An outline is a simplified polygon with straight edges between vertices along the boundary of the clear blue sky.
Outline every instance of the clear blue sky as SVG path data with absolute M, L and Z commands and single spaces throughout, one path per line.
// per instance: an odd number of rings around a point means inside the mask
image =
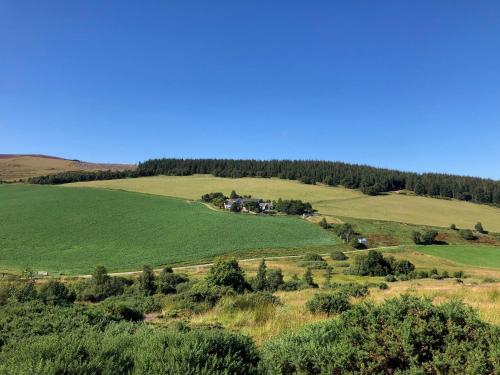
M 500 178 L 500 4 L 499 0 L 347 1 L 48 1 L 4 0 L 0 2 L 0 153 L 41 153 L 101 162 L 135 162 L 153 157 L 299 158 L 337 160 L 416 171 L 437 171 Z

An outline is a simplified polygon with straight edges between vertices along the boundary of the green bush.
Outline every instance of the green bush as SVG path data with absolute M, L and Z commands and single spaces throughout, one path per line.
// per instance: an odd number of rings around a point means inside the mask
M 463 239 L 468 240 L 475 240 L 476 238 L 476 237 L 472 231 L 473 230 L 467 229 L 460 229 L 459 232 L 459 234 Z
M 235 259 L 226 260 L 222 259 L 218 259 L 212 267 L 211 267 L 206 279 L 208 284 L 221 287 L 229 287 L 240 293 L 250 289 L 249 284 L 245 281 L 244 272 L 240 267 L 238 263 Z
M 51 280 L 41 285 L 38 296 L 43 302 L 47 304 L 60 305 L 72 303 L 75 299 L 75 295 L 68 290 L 68 289 L 61 281 Z
M 14 350 L 9 350 L 0 354 L 0 372 L 7 374 L 217 374 L 256 374 L 259 358 L 255 346 L 250 339 L 242 335 L 229 333 L 223 330 L 196 330 L 184 332 L 170 329 L 152 329 L 147 327 L 131 330 L 131 325 L 121 325 L 109 328 L 103 332 L 92 330 L 62 335 L 54 334 L 46 337 L 42 340 L 28 339 L 19 343 Z
M 381 290 L 385 290 L 389 288 L 389 286 L 385 283 L 383 282 L 379 284 L 379 289 Z
M 430 245 L 434 243 L 435 240 L 438 235 L 438 232 L 434 230 L 428 230 L 424 232 L 422 236 L 422 243 L 426 245 Z
M 310 254 L 306 254 L 303 258 L 304 261 L 309 262 L 324 262 L 324 261 L 323 257 L 318 254 L 312 253 L 308 253 Z
M 408 296 L 403 296 L 385 302 L 379 306 L 369 303 L 356 304 L 347 311 L 340 314 L 338 318 L 306 326 L 297 333 L 286 333 L 265 344 L 262 351 L 262 367 L 270 374 L 424 374 L 492 374 L 500 372 L 500 364 L 498 360 L 500 328 L 481 322 L 475 311 L 459 302 L 450 302 L 440 305 L 433 305 L 431 300 Z
M 335 250 L 330 253 L 330 257 L 332 260 L 341 261 L 347 260 L 348 258 L 343 252 L 339 250 Z
M 313 313 L 325 313 L 329 315 L 347 311 L 350 307 L 347 294 L 340 292 L 326 294 L 322 293 L 315 294 L 306 304 L 306 308 Z
M 385 280 L 388 282 L 396 282 L 397 280 L 397 279 L 394 275 L 390 274 L 388 275 L 386 275 Z
M 331 288 L 348 296 L 357 297 L 355 298 L 367 296 L 369 292 L 368 287 L 369 286 L 358 283 L 352 282 L 348 282 L 350 283 L 342 283 L 344 284 L 337 283 L 331 284 Z
M 465 277 L 464 271 L 460 270 L 461 271 L 457 271 L 453 273 L 453 277 L 462 279 L 463 278 Z

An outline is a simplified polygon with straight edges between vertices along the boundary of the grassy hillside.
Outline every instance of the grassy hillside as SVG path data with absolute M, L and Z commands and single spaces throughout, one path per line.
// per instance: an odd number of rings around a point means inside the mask
M 0 179 L 5 181 L 14 180 L 68 171 L 83 170 L 119 170 L 135 168 L 133 165 L 117 164 L 107 164 L 89 163 L 41 155 L 4 155 L 0 154 Z
M 71 189 L 49 186 L 9 185 L 0 187 L 0 269 L 17 270 L 27 267 L 54 272 L 73 273 L 88 273 L 98 264 L 106 265 L 110 270 L 138 269 L 144 264 L 160 265 L 172 263 L 205 261 L 216 255 L 239 251 L 258 255 L 258 249 L 274 249 L 329 245 L 337 242 L 337 238 L 317 226 L 301 219 L 289 217 L 270 217 L 228 213 L 211 210 L 200 203 L 149 195 L 118 191 L 90 189 Z
M 294 181 L 275 179 L 247 178 L 232 179 L 201 175 L 184 177 L 170 176 L 161 176 L 133 179 L 102 181 L 68 184 L 72 186 L 103 187 L 193 199 L 199 199 L 201 195 L 208 192 L 221 191 L 228 195 L 233 188 L 239 193 L 252 195 L 256 197 L 275 199 L 280 197 L 301 199 L 311 202 L 315 208 L 325 215 L 392 221 L 415 224 L 448 227 L 453 223 L 462 228 L 472 228 L 476 222 L 481 221 L 486 230 L 500 233 L 500 208 L 493 207 L 460 201 L 438 199 L 393 193 L 374 197 L 364 195 L 358 191 L 335 187 L 307 185 Z
M 461 245 L 452 245 L 450 246 L 424 246 L 418 247 L 418 251 L 427 254 L 450 260 L 459 264 L 482 267 L 495 268 L 500 268 L 500 247 L 481 246 Z

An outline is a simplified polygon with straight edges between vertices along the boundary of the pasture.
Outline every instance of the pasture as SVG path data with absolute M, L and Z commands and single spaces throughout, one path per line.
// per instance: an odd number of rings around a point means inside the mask
M 213 256 L 231 253 L 242 255 L 260 255 L 265 248 L 267 253 L 272 253 L 273 249 L 286 249 L 286 253 L 298 248 L 319 247 L 337 244 L 338 238 L 316 225 L 295 217 L 272 217 L 232 213 L 211 210 L 201 203 L 137 193 L 99 189 L 70 189 L 55 186 L 7 185 L 0 187 L 0 269 L 18 271 L 26 267 L 55 273 L 74 274 L 89 273 L 99 264 L 105 265 L 110 270 L 136 270 L 146 263 L 155 266 L 180 263 L 198 263 L 211 260 Z
M 308 185 L 293 181 L 277 179 L 247 178 L 220 178 L 207 175 L 183 176 L 160 176 L 131 179 L 86 182 L 66 184 L 70 187 L 101 187 L 183 198 L 195 200 L 200 198 L 203 193 L 220 191 L 228 195 L 233 189 L 242 194 L 249 194 L 255 197 L 271 199 L 283 198 L 288 199 L 300 199 L 311 202 L 321 214 L 335 218 L 339 216 L 366 219 L 392 221 L 412 224 L 442 227 L 449 227 L 453 222 L 460 228 L 472 228 L 480 220 L 485 229 L 494 232 L 500 232 L 500 208 L 460 201 L 439 199 L 393 193 L 377 196 L 367 196 L 358 191 L 343 188 L 317 185 Z
M 435 245 L 431 246 L 418 246 L 417 251 L 430 255 L 442 258 L 461 264 L 479 267 L 500 268 L 500 247 L 464 245 L 456 245 L 444 246 Z

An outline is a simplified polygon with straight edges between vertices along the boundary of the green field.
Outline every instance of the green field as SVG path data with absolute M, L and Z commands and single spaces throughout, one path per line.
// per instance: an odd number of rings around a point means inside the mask
M 449 260 L 460 264 L 480 267 L 495 268 L 500 268 L 500 247 L 484 246 L 462 245 L 451 245 L 447 246 L 433 245 L 431 246 L 422 246 L 416 247 L 417 251 Z
M 228 195 L 233 189 L 242 194 L 250 194 L 256 197 L 270 199 L 276 199 L 280 197 L 286 199 L 294 198 L 311 202 L 320 213 L 335 217 L 348 217 L 366 219 L 391 221 L 414 224 L 442 227 L 449 227 L 453 222 L 460 228 L 473 228 L 477 222 L 481 221 L 485 229 L 494 232 L 500 232 L 500 208 L 493 207 L 460 201 L 439 199 L 393 193 L 379 196 L 367 196 L 358 191 L 344 188 L 302 184 L 296 181 L 276 179 L 250 178 L 221 178 L 205 175 L 197 175 L 184 177 L 170 176 L 160 176 L 129 179 L 75 183 L 66 185 L 71 187 L 102 187 L 192 199 L 199 199 L 203 193 L 220 191 Z
M 259 249 L 282 249 L 312 246 L 323 246 L 337 243 L 338 239 L 318 226 L 294 217 L 270 217 L 214 211 L 200 203 L 151 195 L 101 189 L 72 189 L 50 186 L 10 185 L 0 187 L 0 270 L 19 270 L 25 267 L 57 273 L 88 273 L 98 264 L 103 264 L 111 270 L 135 270 L 146 264 L 157 266 L 165 264 L 206 261 L 217 255 L 235 252 L 259 255 Z

